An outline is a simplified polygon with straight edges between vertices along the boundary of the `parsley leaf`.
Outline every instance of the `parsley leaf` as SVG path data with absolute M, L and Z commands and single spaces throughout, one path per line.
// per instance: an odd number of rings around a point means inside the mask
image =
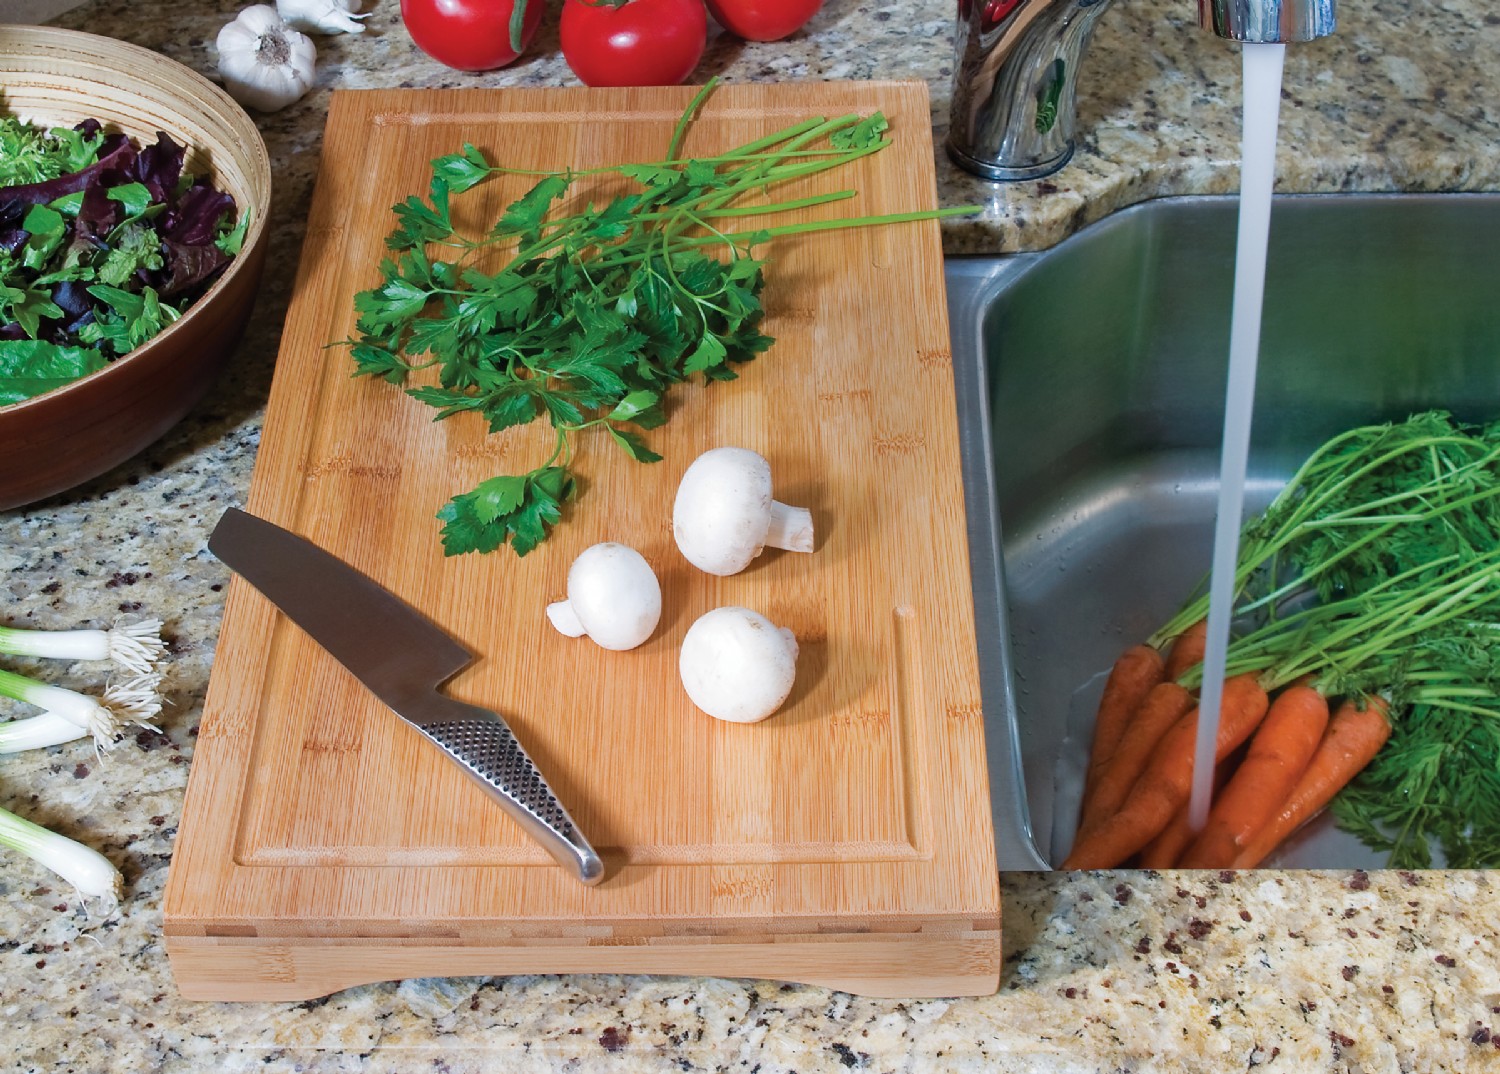
M 548 176 L 540 181 L 528 192 L 508 207 L 491 233 L 492 238 L 520 235 L 534 237 L 539 230 L 552 202 L 566 193 L 571 184 L 570 180 L 562 176 Z
M 626 395 L 607 415 L 609 421 L 630 421 L 656 407 L 659 399 L 658 393 L 646 390 L 637 390 Z
M 836 149 L 869 149 L 881 143 L 884 132 L 889 129 L 889 123 L 883 113 L 877 112 L 859 121 L 854 125 L 835 132 L 829 136 L 829 143 Z
M 447 185 L 440 179 L 435 177 L 432 184 L 433 193 L 440 195 L 439 202 L 430 204 L 414 194 L 392 208 L 399 222 L 398 228 L 386 237 L 386 247 L 396 251 L 416 248 L 451 237 L 453 230 L 446 199 Z
M 493 551 L 508 541 L 518 556 L 524 556 L 545 539 L 548 529 L 561 519 L 561 503 L 573 495 L 574 483 L 562 467 L 548 466 L 521 477 L 498 477 L 487 480 L 470 492 L 454 496 L 436 515 L 444 524 L 441 532 L 446 555 Z
M 660 462 L 663 456 L 650 450 L 638 435 L 627 430 L 621 430 L 607 426 L 610 436 L 633 460 L 640 462 Z
M 481 151 L 469 143 L 465 143 L 462 153 L 443 156 L 432 161 L 433 174 L 442 179 L 452 193 L 462 193 L 490 177 L 493 172 Z

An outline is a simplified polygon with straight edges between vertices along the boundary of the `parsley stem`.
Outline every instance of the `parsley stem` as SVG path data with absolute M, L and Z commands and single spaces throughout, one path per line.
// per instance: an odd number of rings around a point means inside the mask
M 676 159 L 689 125 L 696 116 L 704 103 L 719 84 L 719 78 L 715 75 L 698 92 L 681 115 L 669 143 L 666 158 L 670 162 Z
M 768 215 L 850 199 L 858 195 L 853 189 L 779 202 L 737 207 L 725 207 L 692 212 L 695 218 L 745 217 L 750 216 Z M 642 219 L 664 219 L 674 215 L 673 213 L 643 214 Z
M 679 237 L 674 240 L 674 248 L 691 248 L 740 239 L 754 240 L 750 245 L 758 245 L 774 237 L 850 228 L 932 220 L 961 215 L 969 215 L 982 211 L 980 206 L 959 206 L 948 208 L 853 218 L 842 218 L 785 225 L 746 232 L 729 232 L 711 236 L 693 236 Z M 651 252 L 633 252 L 604 258 L 600 267 L 614 267 L 638 262 L 657 255 Z
M 668 168 L 685 166 L 686 160 L 663 160 L 638 164 L 601 166 L 596 168 L 559 170 L 517 168 L 501 165 L 488 166 L 488 174 L 543 178 L 563 176 L 581 178 L 611 174 L 622 174 L 623 168 Z M 701 163 L 714 164 L 766 160 L 765 152 L 746 152 L 747 146 L 733 152 L 690 158 Z M 811 158 L 841 158 L 848 150 L 831 149 L 802 149 L 777 153 L 776 157 Z M 820 124 L 823 120 L 811 120 L 806 123 L 771 136 L 764 140 L 769 144 L 784 140 L 811 125 Z

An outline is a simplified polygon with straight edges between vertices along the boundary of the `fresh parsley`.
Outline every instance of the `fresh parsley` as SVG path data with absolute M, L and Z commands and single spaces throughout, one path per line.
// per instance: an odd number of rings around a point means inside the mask
M 777 236 L 974 212 L 972 208 L 829 220 L 735 231 L 732 220 L 835 202 L 855 195 L 848 190 L 778 202 L 736 205 L 742 198 L 852 162 L 888 146 L 886 119 L 881 113 L 810 119 L 717 156 L 677 159 L 686 130 L 715 85 L 711 81 L 684 111 L 662 161 L 530 174 L 538 180 L 483 235 L 464 235 L 454 226 L 450 199 L 500 174 L 511 174 L 472 144 L 432 161 L 429 191 L 392 206 L 396 219 L 376 285 L 355 295 L 357 338 L 347 341 L 356 373 L 404 385 L 415 370 L 435 369 L 437 381 L 405 388 L 410 397 L 437 409 L 437 419 L 474 412 L 495 432 L 545 419 L 554 431 L 551 454 L 526 474 L 494 477 L 450 500 L 439 512 L 445 553 L 490 552 L 506 544 L 523 556 L 543 541 L 579 488 L 569 468 L 578 434 L 602 426 L 612 443 L 637 462 L 660 460 L 641 434 L 665 422 L 662 400 L 671 388 L 695 375 L 708 382 L 735 380 L 735 367 L 763 353 L 774 340 L 762 331 L 765 262 L 756 251 Z M 603 198 L 591 183 L 601 178 L 630 180 L 635 188 Z

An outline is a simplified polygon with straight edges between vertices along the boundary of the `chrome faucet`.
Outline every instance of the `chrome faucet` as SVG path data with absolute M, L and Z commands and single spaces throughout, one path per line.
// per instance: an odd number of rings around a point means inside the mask
M 1076 88 L 1080 61 L 1095 23 L 1112 0 L 959 0 L 955 71 L 948 153 L 960 167 L 992 180 L 1034 179 L 1058 170 L 1068 162 L 1074 150 Z M 1309 40 L 1331 34 L 1335 25 L 1334 0 L 1198 0 L 1199 24 L 1223 38 L 1250 43 L 1277 43 Z

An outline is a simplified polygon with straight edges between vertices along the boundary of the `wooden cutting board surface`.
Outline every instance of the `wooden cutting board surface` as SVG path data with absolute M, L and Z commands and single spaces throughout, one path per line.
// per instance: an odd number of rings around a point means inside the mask
M 231 585 L 166 898 L 168 946 L 185 992 L 231 998 L 315 994 L 352 983 L 421 972 L 634 968 L 794 977 L 895 994 L 992 990 L 999 971 L 999 914 L 939 232 L 935 221 L 781 238 L 770 246 L 764 330 L 778 342 L 730 383 L 673 389 L 670 423 L 646 436 L 665 461 L 639 465 L 592 431 L 580 439 L 581 498 L 536 552 L 443 557 L 435 512 L 450 497 L 497 473 L 521 473 L 546 459 L 553 435 L 542 423 L 492 436 L 474 414 L 434 423 L 433 411 L 385 382 L 352 377 L 347 348 L 326 345 L 354 334 L 353 294 L 374 285 L 394 202 L 427 189 L 430 159 L 472 142 L 514 168 L 542 169 L 661 159 L 690 88 L 370 92 L 335 93 L 303 257 L 281 348 L 247 509 L 328 548 L 420 609 L 476 655 L 447 692 L 502 713 L 607 863 L 606 880 L 586 889 L 555 866 L 482 791 L 239 578 Z M 852 187 L 858 198 L 789 215 L 786 220 L 923 210 L 936 204 L 929 107 L 923 83 L 728 85 L 715 92 L 686 139 L 684 155 L 717 153 L 811 116 L 884 110 L 894 144 L 876 155 L 776 192 L 787 198 Z M 723 444 L 753 448 L 771 460 L 777 499 L 813 510 L 816 553 L 767 552 L 740 575 L 717 579 L 688 565 L 670 537 L 671 504 L 680 475 L 700 452 Z M 703 612 L 728 603 L 754 608 L 795 633 L 801 646 L 796 687 L 784 710 L 759 725 L 724 724 L 697 711 L 680 687 L 676 659 L 685 630 Z M 663 622 L 646 646 L 620 654 L 554 632 L 544 614 L 580 550 L 605 539 L 634 545 L 663 583 Z M 455 220 L 483 231 L 530 182 L 509 176 L 453 198 Z M 411 952 L 428 948 L 529 949 L 533 961 L 412 963 Z M 899 974 L 925 939 L 929 954 L 948 942 L 965 964 Z M 891 941 L 868 964 L 830 944 L 873 934 Z M 311 945 L 342 960 L 315 980 L 294 965 Z M 805 960 L 787 969 L 735 952 L 777 948 Z M 667 961 L 610 959 L 640 948 Z M 577 955 L 546 962 L 546 948 Z

